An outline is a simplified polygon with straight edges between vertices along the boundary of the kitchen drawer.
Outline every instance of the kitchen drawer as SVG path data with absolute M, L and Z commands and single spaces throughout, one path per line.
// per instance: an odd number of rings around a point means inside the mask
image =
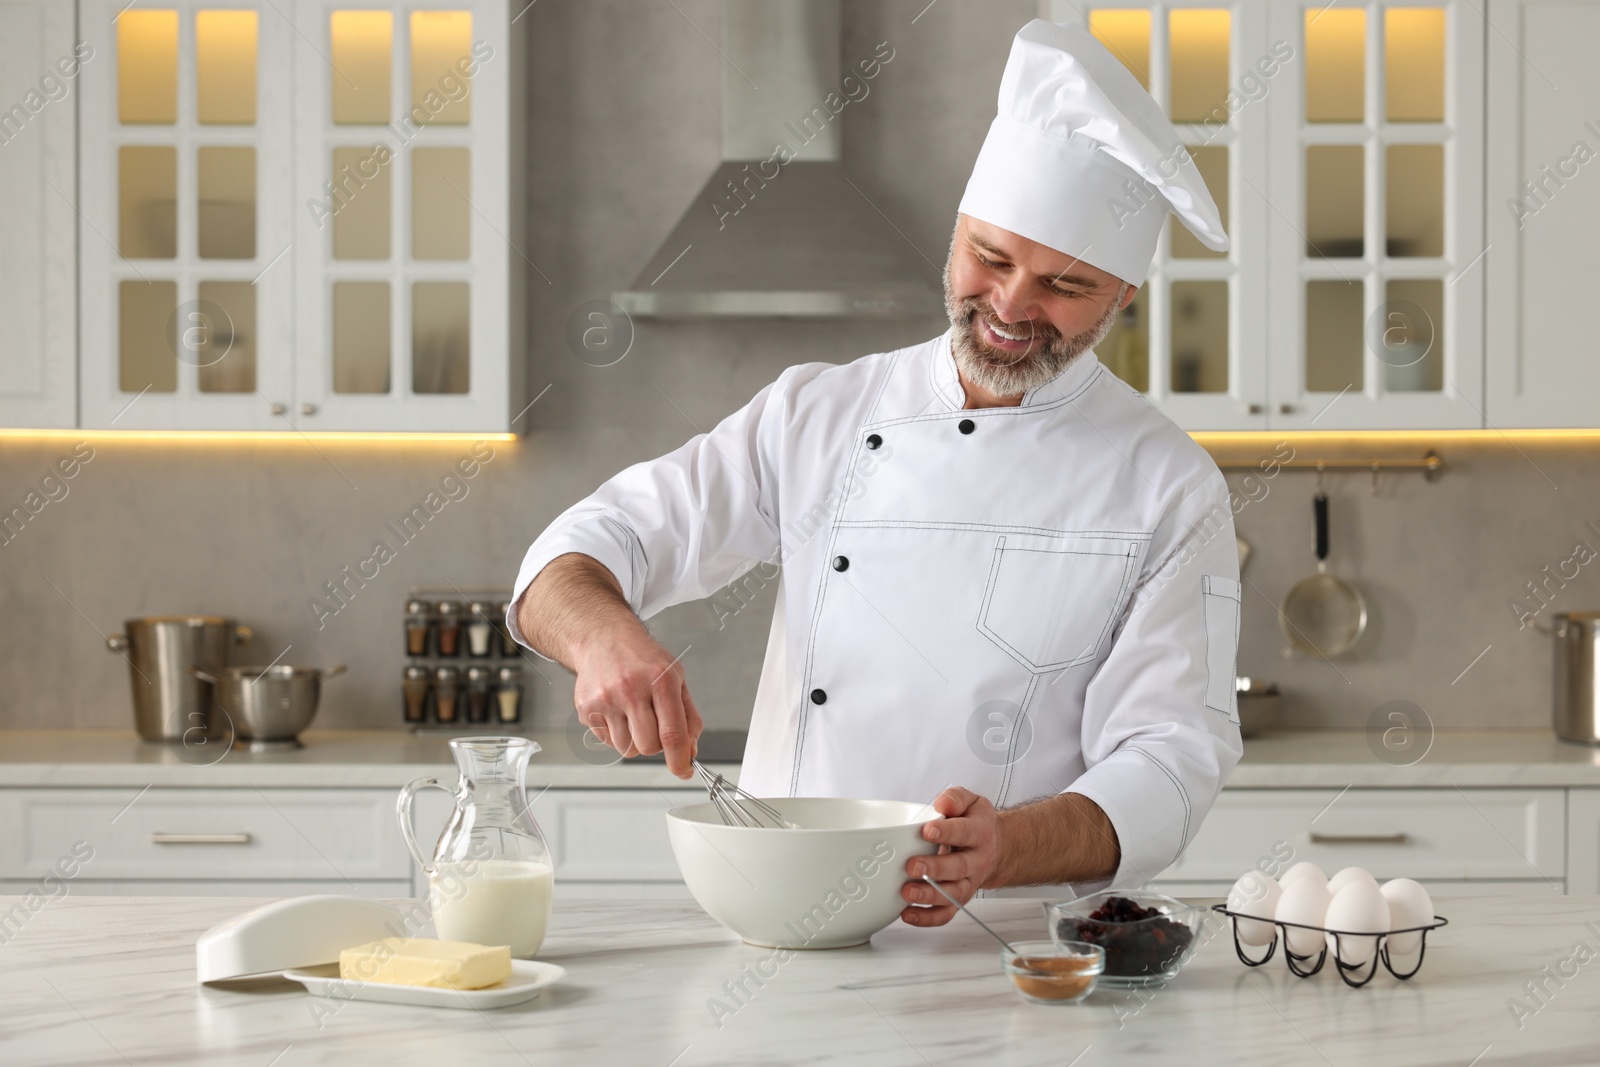
M 1224 789 L 1188 850 L 1159 877 L 1169 882 L 1232 882 L 1263 859 L 1311 860 L 1330 873 L 1346 866 L 1363 866 L 1378 878 L 1408 877 L 1420 880 L 1551 880 L 1559 884 L 1565 880 L 1565 794 L 1559 789 L 1352 789 L 1344 790 Z
M 402 899 L 412 896 L 409 881 L 291 881 L 269 880 L 256 881 L 194 880 L 165 881 L 159 880 L 90 880 L 75 878 L 68 883 L 69 896 L 208 896 L 278 898 L 301 895 L 334 894 L 385 899 Z M 0 896 L 13 895 L 22 896 L 31 891 L 49 892 L 36 881 L 0 881 Z
M 1433 898 L 1440 899 L 1457 896 L 1558 896 L 1563 894 L 1564 886 L 1560 881 L 1530 880 L 1444 880 L 1426 879 L 1421 882 Z M 1211 898 L 1224 899 L 1232 886 L 1232 882 L 1174 882 L 1159 878 L 1154 884 L 1157 892 L 1184 899 Z
M 74 877 L 89 880 L 312 880 L 343 884 L 345 879 L 408 881 L 409 865 L 394 814 L 394 793 L 389 790 L 280 789 L 110 789 L 0 789 L 0 879 L 38 879 L 72 856 L 75 843 L 84 842 L 93 852 Z

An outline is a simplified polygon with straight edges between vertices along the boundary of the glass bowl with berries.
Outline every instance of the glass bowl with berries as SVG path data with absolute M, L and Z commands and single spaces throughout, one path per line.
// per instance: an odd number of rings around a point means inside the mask
M 1126 891 L 1103 891 L 1072 900 L 1045 904 L 1050 936 L 1056 943 L 1083 942 L 1102 947 L 1106 957 L 1100 984 L 1115 987 L 1146 987 L 1172 979 L 1197 950 L 1212 912 L 1154 892 Z

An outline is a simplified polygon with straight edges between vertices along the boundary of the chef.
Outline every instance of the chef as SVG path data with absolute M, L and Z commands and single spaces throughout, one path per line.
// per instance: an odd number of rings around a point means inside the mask
M 640 622 L 673 604 L 710 596 L 755 566 L 782 573 L 739 784 L 755 796 L 836 796 L 931 801 L 942 816 L 923 830 L 939 853 L 907 860 L 903 920 L 924 927 L 948 922 L 955 910 L 917 878 L 926 871 L 957 899 L 1018 886 L 1046 896 L 1145 883 L 1171 864 L 1195 835 L 1241 751 L 1234 687 L 1240 591 L 1228 487 L 1214 462 L 1188 436 L 1096 360 L 1093 350 L 1144 281 L 1169 211 L 1214 251 L 1229 247 L 1214 203 L 1174 129 L 1129 72 L 1084 29 L 1035 20 L 1018 32 L 1001 82 L 998 110 L 960 204 L 944 279 L 950 330 L 925 343 L 844 363 L 794 366 L 717 426 L 664 457 L 627 468 L 559 517 L 527 551 L 508 622 L 521 642 L 575 671 L 578 718 L 622 753 L 665 753 L 672 772 L 684 778 L 701 722 L 681 664 Z

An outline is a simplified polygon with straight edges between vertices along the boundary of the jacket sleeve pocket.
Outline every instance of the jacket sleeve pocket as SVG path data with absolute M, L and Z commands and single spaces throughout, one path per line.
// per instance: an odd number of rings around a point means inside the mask
M 1203 581 L 1207 679 L 1205 707 L 1224 713 L 1233 723 L 1238 723 L 1236 681 L 1237 655 L 1242 589 L 1240 582 L 1223 576 L 1205 575 Z

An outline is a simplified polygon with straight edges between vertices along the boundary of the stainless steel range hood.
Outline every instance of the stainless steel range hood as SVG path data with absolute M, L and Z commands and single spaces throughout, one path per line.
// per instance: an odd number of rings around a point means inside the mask
M 614 294 L 615 303 L 632 317 L 672 319 L 751 317 L 906 319 L 941 316 L 944 308 L 936 272 L 847 176 L 840 160 L 841 123 L 872 83 L 854 68 L 848 90 L 840 68 L 840 0 L 723 0 L 723 159 L 629 289 Z

